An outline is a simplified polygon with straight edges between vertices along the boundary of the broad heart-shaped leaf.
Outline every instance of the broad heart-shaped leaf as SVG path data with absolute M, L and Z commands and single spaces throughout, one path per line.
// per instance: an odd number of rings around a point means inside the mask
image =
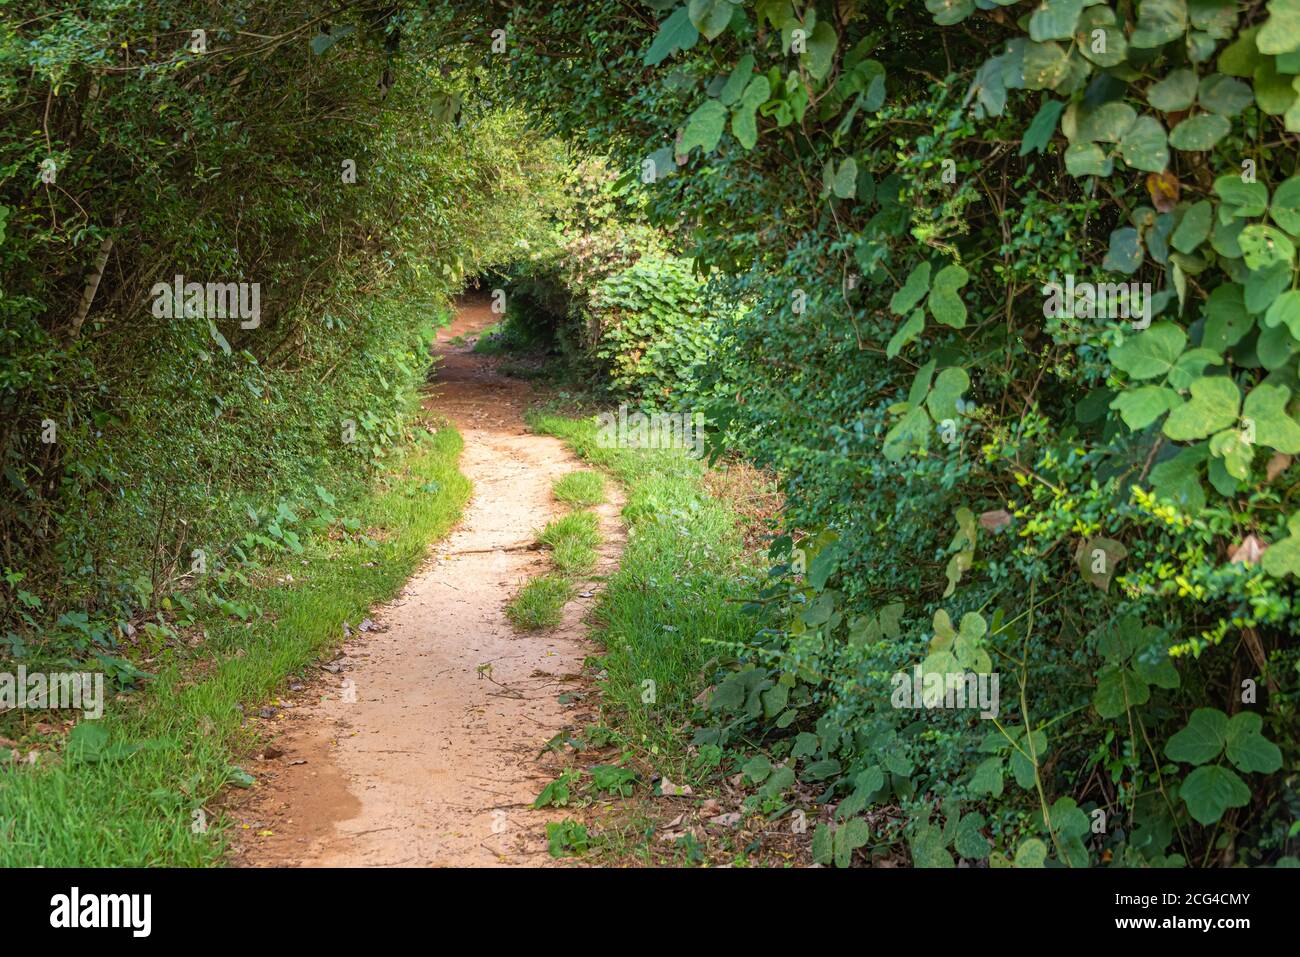
M 1107 719 L 1117 717 L 1125 713 L 1129 708 L 1146 703 L 1150 696 L 1148 685 L 1134 671 L 1122 666 L 1109 666 L 1101 671 L 1092 701 L 1093 706 L 1099 716 Z
M 812 854 L 815 862 L 824 865 L 832 864 L 833 857 L 833 832 L 829 824 L 821 823 L 815 828 L 812 841 Z
M 1269 213 L 1274 222 L 1284 230 L 1293 235 L 1300 235 L 1300 176 L 1293 176 L 1279 185 L 1274 194 Z
M 1031 39 L 1038 41 L 1064 39 L 1070 39 L 1073 35 L 1084 5 L 1084 0 L 1042 0 L 1031 15 L 1029 22 L 1029 32 Z
M 1271 0 L 1268 4 L 1269 17 L 1257 35 L 1256 42 L 1259 52 L 1267 55 L 1283 54 L 1300 48 L 1300 0 Z
M 1233 716 L 1227 726 L 1226 756 L 1242 772 L 1273 773 L 1282 767 L 1282 758 L 1280 749 L 1261 735 L 1262 719 L 1256 712 L 1244 711 Z
M 1205 310 L 1206 320 L 1202 343 L 1205 348 L 1221 353 L 1241 340 L 1255 324 L 1245 305 L 1243 287 L 1233 283 L 1224 283 L 1214 289 L 1207 300 Z
M 1253 456 L 1253 446 L 1247 442 L 1244 433 L 1234 428 L 1230 428 L 1215 434 L 1210 440 L 1210 450 L 1215 459 L 1220 460 L 1227 474 L 1240 481 L 1248 477 Z
M 752 78 L 732 112 L 731 128 L 739 143 L 746 149 L 751 149 L 756 145 L 758 132 L 755 112 L 770 96 L 770 84 L 768 78 L 760 75 Z
M 818 21 L 806 43 L 806 51 L 801 57 L 809 74 L 816 80 L 824 79 L 829 72 L 834 58 L 834 54 L 838 41 L 838 36 L 828 21 Z
M 986 794 L 996 797 L 1000 797 L 1004 788 L 1002 759 L 995 756 L 986 759 L 977 766 L 969 784 L 970 791 L 974 794 Z
M 1265 326 L 1270 327 L 1285 326 L 1292 336 L 1300 340 L 1300 290 L 1290 290 L 1277 297 L 1268 309 L 1263 320 Z
M 684 4 L 673 12 L 662 24 L 644 59 L 645 64 L 651 66 L 657 65 L 673 53 L 693 47 L 699 38 L 699 31 L 691 22 L 688 9 Z
M 1286 235 L 1274 227 L 1262 224 L 1251 224 L 1244 228 L 1238 239 L 1246 265 L 1253 271 L 1260 271 L 1280 263 L 1291 264 L 1295 257 L 1295 247 Z
M 1118 143 L 1137 120 L 1136 110 L 1122 101 L 1112 101 L 1103 104 L 1085 114 L 1077 124 L 1074 140 L 1078 142 L 1095 142 Z
M 753 78 L 753 71 L 755 60 L 754 55 L 746 53 L 740 60 L 729 76 L 718 96 L 719 100 L 725 105 L 731 106 L 737 102 Z
M 1073 143 L 1067 147 L 1064 155 L 1067 172 L 1076 178 L 1086 176 L 1109 176 L 1113 170 L 1113 162 L 1096 143 Z
M 956 406 L 957 401 L 970 385 L 970 379 L 965 370 L 959 367 L 945 368 L 937 377 L 926 401 L 927 406 L 935 422 L 942 422 L 946 419 L 955 419 L 959 413 Z
M 1199 767 L 1183 781 L 1179 792 L 1193 818 L 1203 826 L 1216 823 L 1229 808 L 1244 806 L 1250 802 L 1251 791 L 1237 774 L 1229 769 L 1216 765 Z
M 967 308 L 958 291 L 968 282 L 969 275 L 963 267 L 955 264 L 948 264 L 936 274 L 931 284 L 931 290 L 928 305 L 931 313 L 937 321 L 953 328 L 962 328 L 966 325 Z
M 975 0 L 926 0 L 927 10 L 933 15 L 935 23 L 942 26 L 949 26 L 957 23 L 971 15 L 975 9 Z
M 981 833 L 981 829 L 986 826 L 987 822 L 983 815 L 978 813 L 969 813 L 960 818 L 954 842 L 954 850 L 963 858 L 970 860 L 982 860 L 987 857 L 991 846 L 987 838 Z
M 914 308 L 927 293 L 930 286 L 931 266 L 929 262 L 923 261 L 912 269 L 903 285 L 891 298 L 889 307 L 892 312 L 900 315 Z
M 1198 93 L 1198 100 L 1202 107 L 1210 112 L 1229 117 L 1238 115 L 1255 100 L 1250 86 L 1243 82 L 1220 74 L 1212 74 L 1202 79 Z
M 1300 425 L 1285 410 L 1290 397 L 1290 390 L 1285 386 L 1263 383 L 1258 385 L 1246 396 L 1242 413 L 1243 421 L 1248 430 L 1253 429 L 1256 443 L 1287 454 L 1300 453 Z
M 717 37 L 727 28 L 735 11 L 735 5 L 729 0 L 689 0 L 688 15 L 693 26 L 706 38 L 711 40 Z
M 1153 325 L 1148 329 L 1110 349 L 1108 355 L 1113 365 L 1135 379 L 1146 379 L 1159 377 L 1168 374 L 1183 351 L 1187 340 L 1186 333 L 1178 326 L 1169 322 L 1161 322 Z
M 1155 83 L 1147 89 L 1147 101 L 1155 108 L 1166 113 L 1183 111 L 1189 108 L 1195 100 L 1197 92 L 1197 78 L 1194 71 L 1186 68 L 1172 71 L 1163 79 Z
M 1206 503 L 1205 491 L 1200 481 L 1200 468 L 1208 456 L 1208 447 L 1204 444 L 1184 448 L 1174 457 L 1154 466 L 1150 474 L 1152 490 L 1159 500 L 1175 504 L 1191 512 L 1199 512 Z
M 1157 47 L 1181 37 L 1188 30 L 1188 14 L 1186 0 L 1142 0 L 1138 8 L 1138 19 L 1137 28 L 1129 39 L 1129 44 L 1139 49 Z
M 894 358 L 925 329 L 924 311 L 920 309 L 915 309 L 904 324 L 899 326 L 887 344 L 886 353 L 887 358 Z
M 1061 85 L 1070 75 L 1070 59 L 1065 49 L 1056 41 L 1038 42 L 1029 41 L 1024 46 L 1022 66 L 1022 81 L 1025 88 L 1031 90 L 1054 89 Z
M 1119 157 L 1134 169 L 1140 169 L 1148 173 L 1164 173 L 1169 163 L 1169 138 L 1159 120 L 1152 116 L 1140 116 L 1134 125 L 1130 126 L 1119 142 Z
M 1206 113 L 1187 118 L 1177 125 L 1169 134 L 1169 144 L 1180 151 L 1209 151 L 1231 130 L 1231 124 L 1225 117 L 1214 114 Z
M 1044 152 L 1056 130 L 1060 116 L 1066 105 L 1066 101 L 1046 98 L 1023 135 L 1019 155 L 1024 156 L 1034 152 Z
M 708 99 L 697 108 L 689 117 L 678 148 L 679 155 L 685 156 L 696 145 L 700 146 L 704 153 L 710 153 L 718 146 L 727 117 L 727 108 L 717 99 Z
M 1264 554 L 1261 560 L 1261 566 L 1268 575 L 1278 578 L 1282 578 L 1289 574 L 1300 575 L 1300 536 L 1291 535 L 1271 545 Z
M 1078 48 L 1083 57 L 1093 63 L 1103 67 L 1117 66 L 1127 59 L 1127 37 L 1114 12 L 1110 7 L 1102 5 L 1085 8 L 1075 32 L 1088 38 Z
M 1121 227 L 1110 234 L 1108 251 L 1102 262 L 1103 269 L 1120 272 L 1130 275 L 1140 267 L 1144 257 L 1144 252 L 1138 231 L 1131 227 Z
M 1223 200 L 1224 205 L 1220 210 L 1221 221 L 1231 217 L 1242 218 L 1251 218 L 1262 215 L 1268 206 L 1269 200 L 1268 188 L 1263 184 L 1256 182 L 1248 183 L 1243 181 L 1240 174 L 1230 174 L 1216 178 L 1213 189 Z
M 1169 374 L 1168 385 L 1177 390 L 1187 389 L 1193 381 L 1203 376 L 1207 367 L 1221 365 L 1224 361 L 1222 356 L 1208 348 L 1198 347 L 1186 351 L 1180 356 Z
M 955 863 L 946 849 L 942 834 L 938 828 L 926 824 L 917 828 L 909 844 L 913 859 L 913 866 L 920 868 L 951 868 Z
M 1193 382 L 1190 387 L 1191 397 L 1186 403 L 1171 412 L 1163 427 L 1164 435 L 1175 441 L 1192 441 L 1202 439 L 1231 426 L 1236 422 L 1240 401 L 1240 393 L 1234 382 L 1226 376 L 1205 376 Z
M 1163 386 L 1147 385 L 1119 393 L 1109 406 L 1118 411 L 1122 419 L 1131 430 L 1138 431 L 1144 429 L 1166 412 L 1177 406 L 1181 402 L 1178 394 L 1172 389 Z
M 1044 866 L 1047 855 L 1047 846 L 1043 841 L 1037 838 L 1029 838 L 1019 846 L 1014 861 L 1014 867 L 1021 868 L 1038 869 Z
M 1212 708 L 1199 708 L 1194 711 L 1187 725 L 1168 739 L 1164 749 L 1165 756 L 1173 760 L 1198 765 L 1203 765 L 1217 758 L 1227 743 L 1228 718 L 1223 712 Z
M 1279 295 L 1291 285 L 1293 270 L 1290 262 L 1280 261 L 1261 269 L 1248 273 L 1244 287 L 1244 300 L 1246 309 L 1253 314 L 1266 313 Z

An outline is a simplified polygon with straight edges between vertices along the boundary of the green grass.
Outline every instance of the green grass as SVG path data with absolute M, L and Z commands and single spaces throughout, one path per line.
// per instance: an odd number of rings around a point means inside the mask
M 256 743 L 256 730 L 243 724 L 241 706 L 247 711 L 271 697 L 289 676 L 341 642 L 343 622 L 357 623 L 374 603 L 393 596 L 426 555 L 428 543 L 446 534 L 458 518 L 471 486 L 456 468 L 462 442 L 455 430 L 446 425 L 407 452 L 400 466 L 363 499 L 341 503 L 372 535 L 305 541 L 303 555 L 291 555 L 279 573 L 292 571 L 292 583 L 248 588 L 238 599 L 261 609 L 248 623 L 225 617 L 203 621 L 207 638 L 181 661 L 179 653 L 160 668 L 143 693 L 107 703 L 105 716 L 93 724 L 107 733 L 109 744 L 97 760 L 65 754 L 60 761 L 46 754 L 41 765 L 0 770 L 0 822 L 10 830 L 0 842 L 0 866 L 189 866 L 218 864 L 225 847 L 225 822 L 214 803 L 225 786 L 250 779 L 236 764 Z M 191 826 L 197 809 L 206 810 L 207 833 L 195 833 Z M 272 582 L 282 575 L 255 576 Z
M 566 474 L 553 484 L 553 493 L 556 500 L 574 507 L 587 507 L 596 505 L 605 501 L 605 479 L 601 473 L 593 471 L 577 471 Z
M 692 699 L 712 681 L 712 661 L 727 650 L 718 644 L 749 640 L 753 625 L 741 614 L 738 599 L 754 591 L 747 579 L 755 571 L 746 562 L 736 516 L 726 504 L 710 497 L 702 486 L 702 464 L 678 451 L 603 448 L 598 445 L 595 419 L 578 419 L 534 409 L 527 417 L 532 429 L 559 437 L 587 462 L 609 471 L 628 491 L 623 515 L 632 532 L 617 571 L 608 580 L 595 615 L 599 625 L 592 635 L 606 646 L 600 662 L 608 675 L 601 686 L 611 725 L 650 762 L 676 782 L 699 780 L 685 749 L 688 742 L 682 731 L 693 709 Z M 647 687 L 654 688 L 654 704 L 643 703 Z
M 557 574 L 544 574 L 529 581 L 506 606 L 506 615 L 518 627 L 529 631 L 557 625 L 561 620 L 563 606 L 576 594 L 576 587 L 568 577 Z
M 598 529 L 598 517 L 591 512 L 577 511 L 549 523 L 536 540 L 552 549 L 552 560 L 557 571 L 568 578 L 588 572 L 597 564 L 597 552 L 601 539 Z

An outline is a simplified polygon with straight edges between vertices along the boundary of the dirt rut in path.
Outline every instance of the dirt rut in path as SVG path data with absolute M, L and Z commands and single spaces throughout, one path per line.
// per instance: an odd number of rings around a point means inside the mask
M 475 487 L 462 521 L 392 604 L 371 611 L 372 624 L 347 642 L 342 655 L 284 716 L 284 730 L 257 768 L 262 784 L 246 806 L 237 809 L 235 862 L 250 865 L 433 866 L 548 864 L 544 823 L 559 816 L 531 810 L 531 801 L 559 769 L 559 759 L 540 750 L 561 729 L 595 718 L 589 696 L 561 705 L 561 694 L 587 691 L 576 677 L 591 650 L 582 620 L 595 598 L 590 584 L 565 609 L 562 625 L 543 632 L 517 632 L 505 618 L 504 606 L 526 580 L 549 569 L 547 553 L 531 549 L 535 531 L 563 510 L 551 497 L 552 480 L 582 466 L 556 439 L 527 432 L 522 417 L 532 394 L 528 384 L 496 374 L 493 362 L 447 340 L 475 333 L 495 320 L 484 299 L 464 301 L 455 322 L 438 337 L 441 362 L 426 406 L 452 419 L 465 441 L 460 467 Z M 598 509 L 604 541 L 597 577 L 613 570 L 623 539 L 615 488 L 610 502 Z

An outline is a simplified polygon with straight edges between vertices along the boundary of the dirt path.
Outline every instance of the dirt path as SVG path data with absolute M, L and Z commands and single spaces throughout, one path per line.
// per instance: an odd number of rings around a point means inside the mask
M 594 651 L 581 620 L 594 601 L 592 585 L 566 607 L 563 624 L 547 632 L 517 633 L 504 617 L 504 605 L 526 580 L 548 569 L 546 553 L 527 549 L 537 529 L 562 510 L 549 494 L 553 479 L 582 465 L 555 439 L 528 432 L 521 418 L 532 396 L 528 384 L 496 374 L 493 362 L 447 341 L 459 335 L 472 335 L 495 320 L 485 298 L 463 301 L 457 320 L 439 335 L 440 366 L 426 407 L 450 417 L 465 439 L 460 466 L 475 488 L 461 523 L 392 604 L 372 610 L 373 625 L 349 640 L 341 656 L 283 712 L 285 730 L 267 750 L 258 776 L 263 782 L 247 805 L 236 809 L 235 863 L 254 866 L 486 866 L 549 864 L 543 824 L 559 816 L 531 810 L 531 801 L 558 769 L 558 759 L 538 752 L 560 730 L 595 718 L 587 697 L 561 705 L 561 694 L 586 691 L 577 679 L 585 655 Z M 618 516 L 621 500 L 599 508 L 604 545 L 597 577 L 612 570 L 624 538 Z

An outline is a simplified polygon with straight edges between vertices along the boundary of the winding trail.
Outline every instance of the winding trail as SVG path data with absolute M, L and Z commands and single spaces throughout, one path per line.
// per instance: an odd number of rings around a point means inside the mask
M 339 657 L 284 712 L 284 731 L 267 750 L 258 770 L 261 786 L 237 809 L 232 863 L 252 866 L 487 866 L 548 864 L 544 824 L 564 815 L 531 810 L 531 801 L 560 768 L 559 759 L 541 749 L 557 732 L 595 718 L 589 690 L 578 677 L 585 656 L 594 650 L 582 620 L 595 599 L 596 584 L 587 584 L 565 609 L 562 625 L 542 632 L 516 632 L 505 617 L 504 606 L 526 580 L 549 569 L 547 553 L 528 549 L 537 529 L 564 510 L 550 495 L 552 480 L 582 465 L 557 439 L 528 432 L 522 418 L 533 394 L 529 384 L 498 374 L 493 360 L 449 343 L 455 336 L 472 336 L 496 320 L 485 297 L 464 299 L 453 324 L 440 332 L 435 349 L 441 360 L 425 407 L 449 418 L 465 438 L 460 467 L 475 487 L 461 522 L 392 603 L 372 610 L 373 626 L 349 639 Z M 594 578 L 611 572 L 624 542 L 617 489 L 609 485 L 610 501 L 598 509 L 604 542 Z

